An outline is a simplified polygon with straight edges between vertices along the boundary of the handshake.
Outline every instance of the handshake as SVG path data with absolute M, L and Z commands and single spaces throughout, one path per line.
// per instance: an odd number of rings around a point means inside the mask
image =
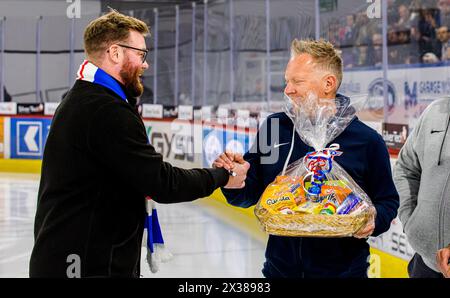
M 226 151 L 220 155 L 213 163 L 213 168 L 222 168 L 222 167 L 231 173 L 228 183 L 223 187 L 229 189 L 239 189 L 245 187 L 245 183 L 247 172 L 250 167 L 250 164 L 244 160 L 242 155 L 238 153 L 234 153 L 229 151 Z

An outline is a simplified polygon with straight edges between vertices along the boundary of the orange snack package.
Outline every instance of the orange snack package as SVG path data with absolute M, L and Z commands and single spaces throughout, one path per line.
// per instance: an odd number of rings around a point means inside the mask
M 299 204 L 305 200 L 305 193 L 301 183 L 301 179 L 295 179 L 291 177 L 285 176 L 277 176 L 274 182 L 267 187 L 262 196 L 261 205 L 267 210 L 271 213 L 274 214 L 280 213 L 283 210 L 289 209 L 292 210 Z

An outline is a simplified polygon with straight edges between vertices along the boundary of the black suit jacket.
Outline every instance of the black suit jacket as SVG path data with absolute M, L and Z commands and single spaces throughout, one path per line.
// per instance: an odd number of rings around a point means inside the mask
M 128 96 L 129 104 L 108 88 L 85 81 L 77 81 L 59 106 L 54 116 L 44 152 L 35 223 L 35 242 L 30 262 L 30 277 L 67 277 L 67 271 L 73 270 L 73 254 L 79 257 L 81 268 L 81 277 L 96 276 L 111 276 L 138 277 L 142 236 L 146 214 L 144 196 L 150 196 L 158 203 L 172 203 L 189 201 L 209 195 L 217 188 L 225 185 L 228 180 L 228 173 L 222 169 L 198 169 L 186 170 L 174 167 L 164 161 L 161 155 L 149 144 L 144 125 L 135 108 L 136 100 Z

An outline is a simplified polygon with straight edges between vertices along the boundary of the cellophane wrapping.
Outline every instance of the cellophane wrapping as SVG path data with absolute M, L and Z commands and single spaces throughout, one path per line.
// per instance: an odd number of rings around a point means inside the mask
M 347 153 L 340 150 L 340 145 L 336 143 L 330 143 L 355 119 L 357 110 L 365 103 L 362 98 L 352 102 L 346 97 L 338 97 L 334 99 L 321 99 L 310 93 L 306 98 L 298 100 L 287 97 L 285 112 L 293 121 L 295 130 L 293 133 L 298 133 L 303 142 L 314 149 L 303 157 L 287 166 L 287 161 L 283 170 L 265 190 L 255 208 L 255 213 L 263 229 L 269 234 L 285 236 L 338 237 L 352 236 L 370 221 L 374 221 L 376 211 L 369 197 L 344 169 L 333 158 Z

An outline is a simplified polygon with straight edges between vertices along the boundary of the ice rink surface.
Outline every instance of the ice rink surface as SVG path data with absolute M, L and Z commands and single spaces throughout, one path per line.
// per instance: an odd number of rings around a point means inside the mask
M 265 243 L 254 239 L 247 234 L 224 222 L 213 214 L 200 202 L 165 205 L 158 205 L 158 215 L 166 245 L 174 257 L 170 262 L 161 264 L 159 272 L 151 273 L 146 262 L 146 249 L 142 250 L 141 273 L 142 277 L 193 278 L 219 278 L 262 277 L 261 271 L 264 260 Z M 0 277 L 28 277 L 28 264 L 33 244 L 33 229 L 39 183 L 39 175 L 31 174 L 22 174 L 0 173 Z

